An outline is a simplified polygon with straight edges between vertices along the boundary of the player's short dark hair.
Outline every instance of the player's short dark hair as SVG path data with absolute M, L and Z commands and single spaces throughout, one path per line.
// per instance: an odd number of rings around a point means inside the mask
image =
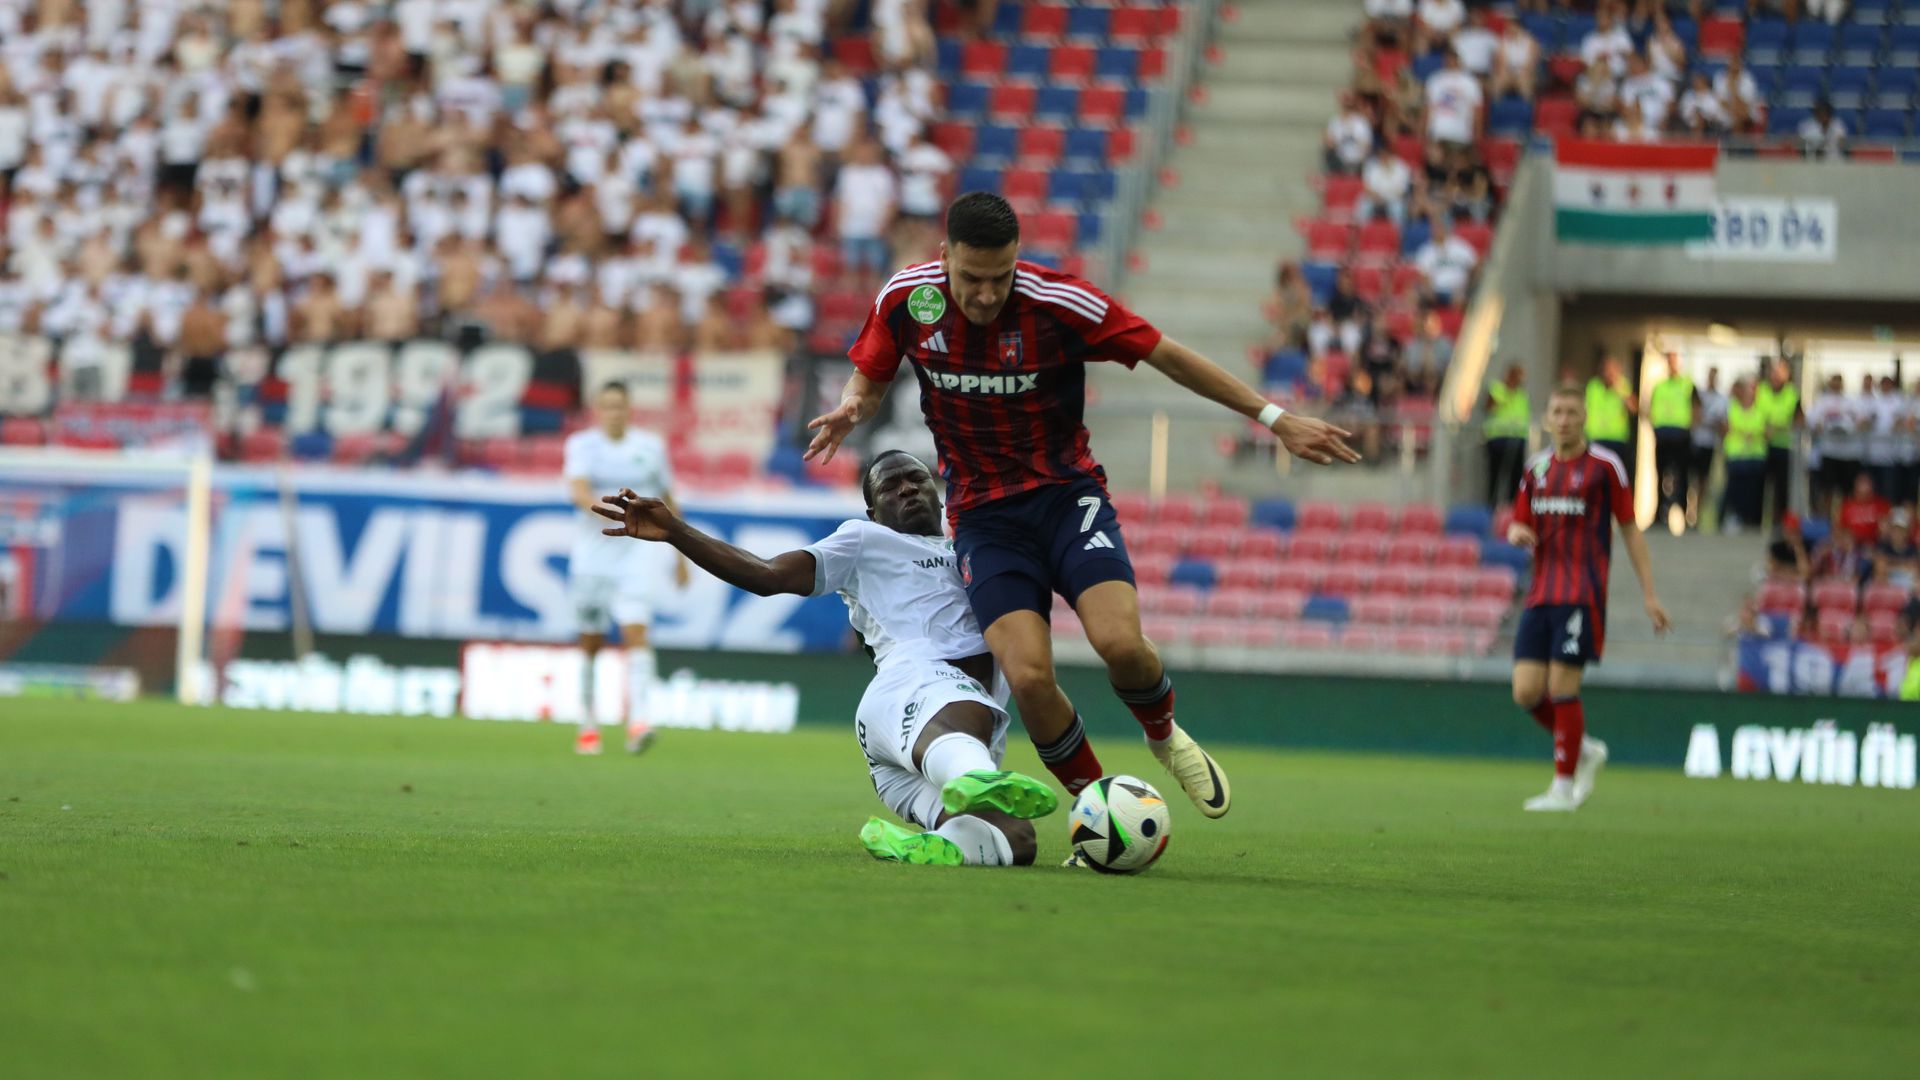
M 630 389 L 624 381 L 616 379 L 605 382 L 596 390 L 596 395 L 611 391 L 616 391 L 624 397 L 631 398 Z
M 861 489 L 866 506 L 870 509 L 874 506 L 873 478 L 880 465 L 895 457 L 905 457 L 925 466 L 914 454 L 900 449 L 887 449 L 870 458 L 862 474 Z
M 1008 202 L 999 195 L 988 192 L 970 192 L 954 200 L 946 214 L 947 240 L 949 244 L 960 244 L 983 249 L 997 249 L 1018 241 L 1020 234 L 1018 216 Z

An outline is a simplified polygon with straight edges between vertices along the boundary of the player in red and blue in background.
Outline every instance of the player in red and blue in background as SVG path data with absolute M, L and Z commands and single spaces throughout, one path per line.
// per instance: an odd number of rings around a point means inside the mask
M 1645 609 L 1656 633 L 1665 633 L 1671 624 L 1656 595 L 1647 543 L 1635 520 L 1628 471 L 1621 459 L 1609 450 L 1589 444 L 1585 436 L 1586 409 L 1582 390 L 1562 387 L 1551 394 L 1544 424 L 1553 447 L 1528 461 L 1518 488 L 1508 540 L 1534 552 L 1533 577 L 1516 631 L 1513 696 L 1554 738 L 1555 777 L 1548 791 L 1524 803 L 1528 811 L 1573 811 L 1587 800 L 1608 752 L 1603 742 L 1586 736 L 1580 691 L 1585 665 L 1599 662 L 1603 651 L 1612 535 L 1616 523 L 1643 592 Z
M 1347 432 L 1320 420 L 1288 414 L 1211 361 L 1174 341 L 1089 283 L 1018 259 L 1019 223 L 1010 205 L 997 195 L 971 192 L 950 205 L 940 260 L 905 268 L 884 285 L 850 354 L 855 368 L 839 407 L 809 424 L 816 433 L 806 457 L 828 459 L 855 425 L 873 416 L 903 361 L 911 364 L 949 488 L 948 511 L 971 604 L 1042 760 L 1072 795 L 1102 775 L 1078 714 L 1056 683 L 1048 620 L 1055 591 L 1073 605 L 1114 689 L 1142 727 L 1150 749 L 1207 817 L 1220 817 L 1230 808 L 1230 785 L 1217 764 L 1174 722 L 1173 687 L 1155 648 L 1142 633 L 1133 573 L 1101 468 L 1092 457 L 1083 420 L 1086 362 L 1111 361 L 1132 367 L 1143 360 L 1189 390 L 1267 425 L 1291 453 L 1311 463 L 1358 462 Z

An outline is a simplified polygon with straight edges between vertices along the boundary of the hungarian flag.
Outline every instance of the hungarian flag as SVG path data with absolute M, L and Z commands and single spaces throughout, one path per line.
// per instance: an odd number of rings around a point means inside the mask
M 1714 176 L 1718 147 L 1710 144 L 1650 144 L 1565 140 L 1556 142 L 1554 182 L 1557 238 L 1562 242 L 1604 244 L 1677 244 L 1712 236 L 1712 212 L 1716 197 Z

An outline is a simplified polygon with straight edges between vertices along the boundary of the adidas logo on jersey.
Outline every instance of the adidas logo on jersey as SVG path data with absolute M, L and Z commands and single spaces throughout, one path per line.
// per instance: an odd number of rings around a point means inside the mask
M 950 352 L 944 337 L 944 332 L 936 330 L 922 345 L 929 352 L 946 354 Z
M 1082 550 L 1115 549 L 1115 545 L 1104 533 L 1103 532 L 1093 534 L 1084 546 Z
M 963 393 L 980 394 L 1018 394 L 1037 390 L 1038 373 L 998 376 L 966 375 L 944 372 L 928 372 L 928 377 L 934 386 Z

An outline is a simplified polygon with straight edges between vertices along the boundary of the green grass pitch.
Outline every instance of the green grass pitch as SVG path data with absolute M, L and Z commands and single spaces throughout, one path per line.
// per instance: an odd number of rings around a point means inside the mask
M 854 836 L 876 804 L 850 731 L 829 727 L 776 736 L 667 732 L 650 756 L 575 759 L 563 728 L 469 722 L 354 718 L 16 700 L 0 702 L 0 1073 L 13 1077 L 410 1076 L 1042 1076 L 1121 1069 L 1126 1076 L 1911 1076 L 1920 1046 L 1920 804 L 1912 792 L 1683 780 L 1676 771 L 1610 769 L 1588 809 L 1573 817 L 1523 815 L 1518 804 L 1545 784 L 1545 750 L 1538 765 L 1217 749 L 1236 786 L 1233 814 L 1208 823 L 1173 791 L 1174 834 L 1162 864 L 1136 879 L 1062 870 L 1062 819 L 1041 822 L 1044 866 L 1013 870 L 908 868 L 871 862 Z M 1101 746 L 1107 767 L 1165 781 L 1139 744 Z M 1017 732 L 1010 765 L 1038 771 Z

